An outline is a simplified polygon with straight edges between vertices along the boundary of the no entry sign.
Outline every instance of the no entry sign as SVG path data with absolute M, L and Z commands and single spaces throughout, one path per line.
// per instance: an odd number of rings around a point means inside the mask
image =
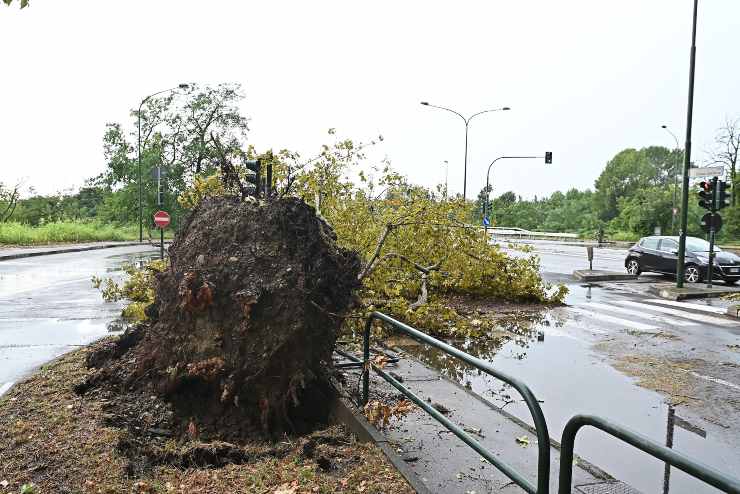
M 170 223 L 170 216 L 167 212 L 163 211 L 157 211 L 154 215 L 154 221 L 158 228 L 163 229 L 167 227 Z

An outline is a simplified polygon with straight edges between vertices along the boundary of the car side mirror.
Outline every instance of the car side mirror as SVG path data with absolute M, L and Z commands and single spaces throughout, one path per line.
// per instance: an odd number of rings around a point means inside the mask
M 677 255 L 678 253 L 679 252 L 675 249 L 671 249 L 669 252 L 674 255 Z

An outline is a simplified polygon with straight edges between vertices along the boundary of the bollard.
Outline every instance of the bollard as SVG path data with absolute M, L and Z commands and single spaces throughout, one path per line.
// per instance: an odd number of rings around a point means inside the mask
M 593 270 L 592 264 L 593 258 L 593 246 L 587 246 L 587 252 L 589 264 L 589 270 Z

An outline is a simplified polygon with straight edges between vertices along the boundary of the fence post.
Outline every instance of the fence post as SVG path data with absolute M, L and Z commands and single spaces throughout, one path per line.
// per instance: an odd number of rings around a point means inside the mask
M 367 404 L 369 397 L 369 388 L 370 366 L 370 334 L 373 317 L 371 314 L 367 320 L 364 328 L 363 349 L 363 379 L 362 402 L 363 405 Z

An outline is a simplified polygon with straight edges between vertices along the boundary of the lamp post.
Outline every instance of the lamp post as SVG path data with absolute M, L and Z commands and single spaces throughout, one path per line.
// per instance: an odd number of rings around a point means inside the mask
M 444 194 L 444 198 L 447 199 L 448 195 L 448 170 L 449 164 L 448 160 L 444 160 L 443 165 L 444 163 L 445 171 L 445 183 Z
M 698 0 L 694 0 L 693 12 L 692 35 L 692 42 L 690 52 L 689 83 L 687 111 L 686 138 L 684 149 L 684 161 L 682 183 L 681 212 L 681 223 L 679 235 L 679 247 L 677 255 L 677 288 L 682 288 L 684 283 L 684 259 L 688 218 L 688 199 L 689 173 L 691 154 L 691 141 L 693 114 L 694 78 L 695 70 L 696 48 L 696 35 L 698 4 Z
M 464 176 L 463 199 L 464 201 L 466 198 L 467 168 L 468 142 L 468 134 L 469 124 L 472 119 L 477 116 L 486 113 L 498 111 L 506 111 L 510 110 L 510 107 L 504 107 L 480 111 L 466 118 L 461 114 L 454 110 L 444 107 L 431 104 L 425 101 L 421 101 L 422 105 L 447 111 L 459 116 L 463 121 L 465 125 L 465 143 L 464 166 Z
M 678 181 L 679 149 L 679 145 L 677 136 L 665 125 L 661 125 L 661 128 L 665 129 L 673 138 L 676 145 L 675 149 L 676 151 L 676 155 L 674 161 L 673 174 L 674 182 L 673 199 L 672 203 L 673 205 L 672 218 L 671 229 L 671 233 L 675 234 L 675 222 L 677 211 L 677 197 Z
M 141 113 L 143 105 L 144 104 L 153 97 L 163 93 L 180 89 L 187 89 L 190 85 L 183 83 L 175 87 L 154 93 L 146 97 L 141 101 L 137 115 L 138 141 L 137 151 L 138 171 L 139 199 L 139 239 L 140 243 L 143 242 L 143 191 L 142 174 L 141 151 Z
M 544 158 L 544 156 L 500 156 L 492 161 L 488 167 L 486 178 L 486 200 L 484 204 L 484 218 L 486 218 L 488 211 L 487 212 L 488 206 L 490 193 L 489 186 L 489 177 L 491 168 L 496 161 L 503 159 L 531 159 Z

